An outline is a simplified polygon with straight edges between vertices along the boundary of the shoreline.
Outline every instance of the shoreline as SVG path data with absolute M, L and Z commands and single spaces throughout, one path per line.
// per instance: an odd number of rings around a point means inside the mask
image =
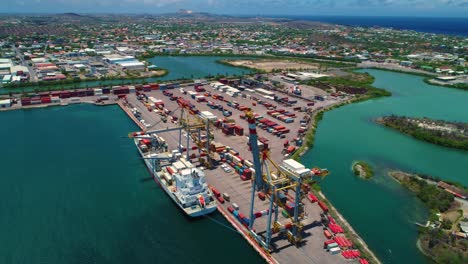
M 322 198 L 322 199 L 327 201 L 329 207 L 333 213 L 334 214 L 338 217 L 339 221 L 347 228 L 349 233 L 353 235 L 353 238 L 355 238 L 363 248 L 365 252 L 371 256 L 373 258 L 372 261 L 379 264 L 383 264 L 382 263 L 379 259 L 369 247 L 365 241 L 354 229 L 352 226 L 346 219 L 332 204 L 326 197 L 323 193 L 322 191 L 318 191 L 318 193 Z
M 451 84 L 438 82 L 433 78 L 441 75 L 434 73 L 425 71 L 417 69 L 408 68 L 406 67 L 393 64 L 377 63 L 370 63 L 360 62 L 355 68 L 361 70 L 369 69 L 373 69 L 391 72 L 401 73 L 408 74 L 416 76 L 424 77 L 423 80 L 426 84 L 461 90 L 468 91 L 468 84 L 462 84 L 464 83 L 456 84 Z
M 102 80 L 98 78 L 94 78 L 75 80 L 54 81 L 48 82 L 41 81 L 33 82 L 29 82 L 19 83 L 19 85 L 14 84 L 10 84 L 6 86 L 1 86 L 0 89 L 10 90 L 12 93 L 16 90 L 27 89 L 31 89 L 43 91 L 66 90 L 72 90 L 90 88 L 88 87 L 76 87 L 64 88 L 63 85 L 77 85 L 83 83 L 99 82 L 116 81 L 120 81 L 126 83 L 128 85 L 133 84 L 127 82 L 131 81 L 135 84 L 140 84 L 146 81 L 146 79 L 163 77 L 169 74 L 169 70 L 162 68 L 161 67 L 159 71 L 154 71 L 155 73 L 149 76 L 127 77 L 118 78 L 110 77 Z M 102 85 L 99 87 L 103 87 L 107 85 Z M 162 73 L 156 73 L 160 71 Z M 60 89 L 54 89 L 56 88 L 62 88 Z M 139 81 L 144 80 L 141 82 Z
M 313 121 L 311 123 L 309 128 L 304 137 L 305 141 L 304 145 L 299 148 L 291 158 L 297 160 L 301 159 L 303 155 L 304 155 L 313 148 L 314 143 L 315 139 L 315 135 L 318 125 L 322 119 L 325 112 L 350 104 L 357 103 L 373 99 L 377 99 L 381 97 L 386 97 L 383 95 L 378 96 L 374 95 L 369 95 L 362 97 L 357 97 L 350 99 L 346 100 L 339 104 L 326 107 L 312 113 L 311 117 Z M 348 230 L 349 234 L 353 236 L 365 252 L 373 258 L 372 261 L 380 264 L 382 263 L 372 250 L 369 247 L 365 241 L 341 214 L 332 204 L 326 197 L 320 189 L 318 193 L 330 207 L 334 213 L 338 216 L 339 220 L 345 225 Z
M 429 246 L 424 244 L 428 240 L 432 241 L 436 236 L 430 231 L 435 230 L 447 237 L 453 237 L 458 227 L 459 222 L 463 217 L 466 212 L 466 207 L 463 205 L 467 203 L 466 197 L 465 199 L 460 199 L 452 192 L 442 187 L 443 191 L 444 192 L 452 194 L 453 196 L 450 206 L 446 209 L 435 208 L 430 206 L 430 202 L 421 198 L 420 195 L 423 192 L 421 188 L 408 183 L 414 180 L 431 186 L 440 190 L 439 183 L 448 184 L 441 180 L 433 180 L 432 178 L 423 176 L 416 173 L 411 173 L 399 170 L 392 170 L 388 172 L 388 176 L 394 180 L 408 192 L 417 196 L 419 200 L 423 202 L 426 209 L 431 212 L 436 219 L 429 215 L 425 226 L 416 222 L 415 224 L 419 226 L 416 244 L 417 248 L 423 255 L 431 260 L 435 263 L 445 263 L 440 261 L 440 258 L 444 256 L 444 254 L 449 254 L 453 257 L 462 257 L 464 256 L 459 254 L 463 247 L 456 243 L 450 243 L 445 239 L 439 238 L 437 243 L 432 250 L 429 241 Z M 461 215 L 454 221 L 451 215 L 456 212 Z M 450 227 L 444 227 L 444 223 L 447 219 Z M 440 251 L 442 247 L 445 251 Z M 420 187 L 422 183 L 418 183 Z
M 393 116 L 383 116 L 374 120 L 374 122 L 384 127 L 392 129 L 402 134 L 413 138 L 417 140 L 429 143 L 435 145 L 451 149 L 466 151 L 468 151 L 468 141 L 464 135 L 460 130 L 458 126 L 468 127 L 468 123 L 454 122 L 425 118 L 398 116 L 391 115 Z M 452 130 L 449 132 L 452 136 L 446 134 L 442 136 L 438 134 L 439 130 L 429 128 L 425 126 L 428 122 L 435 123 L 441 127 L 448 128 L 457 125 L 457 131 Z M 456 136 L 452 134 L 457 133 Z

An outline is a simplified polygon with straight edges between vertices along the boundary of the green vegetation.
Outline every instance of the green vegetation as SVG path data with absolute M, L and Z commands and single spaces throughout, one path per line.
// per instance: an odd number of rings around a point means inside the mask
M 452 235 L 440 229 L 420 228 L 420 236 L 419 240 L 420 246 L 424 253 L 433 259 L 435 263 L 440 263 L 461 264 L 468 263 L 468 240 L 464 239 L 457 239 Z
M 99 78 L 77 79 L 71 79 L 55 81 L 41 81 L 33 83 L 29 82 L 13 83 L 4 85 L 3 87 L 13 93 L 18 92 L 22 92 L 20 88 L 27 88 L 32 87 L 35 92 L 44 91 L 49 91 L 71 89 L 80 89 L 89 88 L 87 83 L 96 82 L 116 81 L 120 81 L 120 83 L 116 83 L 108 84 L 99 83 L 99 85 L 95 85 L 92 87 L 102 87 L 114 85 L 130 85 L 140 83 L 147 83 L 145 79 L 158 77 L 162 77 L 168 74 L 170 72 L 166 69 L 162 68 L 158 68 L 159 73 L 155 73 L 150 76 L 138 76 L 130 74 L 126 77 L 116 76 L 107 76 Z M 85 83 L 86 87 L 79 87 L 75 85 L 80 83 Z
M 367 163 L 363 161 L 358 161 L 354 163 L 352 167 L 354 174 L 361 177 L 365 179 L 369 179 L 372 178 L 373 174 L 373 170 L 368 163 Z
M 468 83 L 459 83 L 453 84 L 437 82 L 438 83 L 431 82 L 432 78 L 425 78 L 424 81 L 426 83 L 432 85 L 444 86 L 445 87 L 454 88 L 464 90 L 468 90 Z
M 425 203 L 431 213 L 429 219 L 435 226 L 419 227 L 419 239 L 418 244 L 421 251 L 432 259 L 435 263 L 468 263 L 468 240 L 458 238 L 452 234 L 452 230 L 456 228 L 456 224 L 461 218 L 463 214 L 461 210 L 453 210 L 455 203 L 453 195 L 437 187 L 437 185 L 429 183 L 418 175 L 409 174 L 402 172 L 395 171 L 388 173 L 405 187 L 416 194 L 419 199 Z M 438 214 L 440 211 L 443 216 L 441 223 Z M 456 217 L 450 220 L 450 215 L 454 216 Z
M 454 200 L 454 196 L 451 194 L 439 188 L 435 185 L 427 183 L 425 180 L 421 180 L 415 177 L 410 176 L 406 175 L 407 176 L 394 176 L 402 185 L 411 191 L 415 193 L 418 198 L 431 210 L 437 212 L 445 212 L 450 209 Z
M 383 89 L 376 88 L 372 85 L 375 79 L 373 76 L 367 73 L 361 73 L 349 72 L 349 74 L 345 76 L 341 77 L 325 77 L 314 80 L 310 80 L 304 83 L 327 91 L 335 90 L 338 92 L 343 92 L 345 93 L 363 96 L 367 95 L 371 98 L 385 96 L 390 96 L 391 93 Z
M 369 87 L 366 94 L 358 96 L 352 99 L 336 105 L 326 108 L 322 109 L 317 112 L 313 113 L 313 120 L 311 128 L 308 131 L 305 136 L 304 143 L 291 157 L 292 159 L 299 160 L 302 154 L 310 148 L 312 148 L 314 143 L 316 130 L 319 122 L 321 121 L 325 112 L 341 107 L 348 104 L 355 103 L 367 100 L 384 96 L 391 96 L 391 93 L 383 89 L 373 87 Z
M 426 118 L 410 118 L 402 116 L 397 116 L 393 115 L 380 118 L 376 120 L 379 123 L 409 135 L 417 139 L 426 141 L 435 144 L 447 147 L 468 150 L 468 123 L 450 122 L 439 120 L 433 120 Z

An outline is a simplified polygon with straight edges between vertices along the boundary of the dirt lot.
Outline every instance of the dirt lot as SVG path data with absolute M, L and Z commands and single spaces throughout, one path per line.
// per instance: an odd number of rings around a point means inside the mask
M 275 69 L 287 70 L 300 69 L 312 69 L 314 70 L 319 68 L 319 64 L 311 63 L 299 62 L 287 60 L 230 60 L 226 62 L 234 66 L 240 66 L 257 69 L 265 71 L 270 72 Z

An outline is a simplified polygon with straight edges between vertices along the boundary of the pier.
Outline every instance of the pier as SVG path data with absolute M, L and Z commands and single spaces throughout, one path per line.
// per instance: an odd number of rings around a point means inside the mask
M 238 211 L 248 216 L 251 201 L 251 181 L 242 181 L 234 171 L 226 172 L 218 165 L 216 168 L 204 170 L 209 184 L 220 192 L 229 194 L 230 200 L 223 203 L 217 202 L 218 210 L 224 217 L 268 263 L 349 263 L 350 259 L 346 259 L 340 254 L 330 254 L 324 247 L 324 243 L 327 239 L 324 235 L 325 227 L 322 223 L 321 217 L 322 209 L 316 204 L 304 199 L 306 217 L 304 221 L 303 238 L 302 242 L 297 245 L 292 244 L 281 232 L 272 235 L 271 251 L 266 251 L 256 240 L 242 223 L 229 212 L 228 207 L 235 202 L 239 207 Z M 142 130 L 147 130 L 133 115 L 128 107 L 137 109 L 146 123 L 157 125 L 148 129 L 165 129 L 177 126 L 177 122 L 171 122 L 171 116 L 168 116 L 167 123 L 162 123 L 161 115 L 148 110 L 147 106 L 137 99 L 136 94 L 128 94 L 124 102 L 117 103 Z M 267 118 L 272 118 L 267 115 L 268 109 L 261 105 L 252 105 L 252 98 L 233 98 L 223 93 L 227 100 L 223 101 L 207 98 L 208 101 L 214 101 L 233 113 L 229 118 L 247 131 L 247 121 L 239 117 L 244 113 L 228 106 L 226 101 L 235 101 L 244 105 L 251 107 L 254 112 Z M 227 137 L 220 129 L 214 128 L 210 131 L 214 134 L 214 140 L 239 152 L 239 156 L 252 161 L 252 155 L 247 146 L 248 140 L 246 136 L 231 135 Z M 288 154 L 284 152 L 283 144 L 286 139 L 273 136 L 265 130 L 258 129 L 259 137 L 267 138 L 271 147 L 271 158 L 279 164 Z M 224 118 L 221 113 L 208 107 L 206 103 L 198 103 L 185 93 L 194 89 L 189 87 L 184 87 L 185 92 L 179 89 L 171 89 L 172 96 L 184 99 L 194 104 L 199 111 L 209 111 L 221 118 Z M 172 111 L 178 108 L 176 100 L 171 100 L 160 91 L 156 90 L 144 94 L 164 101 L 164 108 Z M 178 132 L 172 131 L 159 134 L 165 139 L 170 149 L 177 149 L 180 143 L 184 145 L 187 135 L 179 143 Z M 284 124 L 292 131 L 288 134 L 287 139 L 297 136 L 297 132 L 300 128 L 299 119 L 308 114 L 295 111 L 298 115 L 294 123 Z M 256 218 L 255 226 L 260 236 L 266 235 L 267 218 Z M 255 211 L 261 211 L 268 208 L 268 200 L 262 200 L 255 196 Z M 340 100 L 329 102 L 318 102 L 313 108 L 325 107 L 330 104 L 338 104 Z M 206 92 L 218 93 L 205 84 Z M 304 106 L 310 101 L 304 100 L 299 102 L 299 105 Z M 183 146 L 192 152 L 198 152 L 187 146 Z M 280 221 L 287 221 L 286 217 L 280 216 Z M 252 97 L 262 97 L 256 94 L 248 94 Z M 293 111 L 292 107 L 284 107 L 280 107 Z M 277 103 L 272 100 L 260 99 L 273 103 Z
M 194 93 L 194 86 L 184 85 L 183 87 L 167 90 L 170 95 L 158 89 L 141 92 L 129 92 L 125 96 L 110 94 L 107 100 L 101 102 L 97 96 L 82 97 L 82 99 L 70 98 L 61 99 L 59 104 L 43 104 L 27 106 L 14 105 L 11 109 L 31 108 L 80 103 L 91 103 L 97 105 L 108 105 L 117 104 L 138 127 L 140 131 L 153 130 L 168 130 L 160 133 L 170 149 L 178 149 L 180 145 L 192 154 L 200 153 L 199 146 L 190 140 L 187 131 L 183 131 L 181 139 L 177 128 L 180 126 L 178 119 L 181 104 L 176 99 L 182 99 L 194 106 L 201 112 L 209 111 L 217 116 L 218 120 L 223 119 L 236 124 L 237 129 L 245 131 L 228 134 L 222 129 L 212 124 L 209 130 L 217 144 L 236 151 L 236 155 L 249 162 L 253 159 L 248 140 L 249 127 L 245 113 L 241 106 L 251 109 L 258 116 L 275 122 L 288 130 L 281 138 L 266 127 L 257 127 L 258 137 L 268 146 L 270 161 L 279 164 L 290 156 L 300 146 L 299 139 L 304 136 L 310 124 L 310 113 L 318 110 L 345 102 L 348 98 L 337 98 L 314 102 L 307 98 L 291 97 L 298 102 L 288 106 L 251 91 L 244 91 L 241 97 L 218 91 L 209 85 L 203 85 L 206 101 L 195 100 L 188 92 Z M 218 211 L 247 241 L 267 263 L 323 263 L 327 264 L 348 263 L 351 259 L 344 258 L 342 254 L 331 254 L 324 246 L 324 242 L 331 239 L 324 236 L 324 231 L 329 229 L 323 220 L 328 213 L 317 204 L 306 199 L 302 199 L 305 217 L 301 220 L 300 240 L 295 243 L 291 240 L 289 231 L 277 223 L 288 223 L 292 218 L 281 214 L 281 208 L 273 231 L 269 234 L 267 216 L 256 218 L 255 225 L 252 230 L 232 214 L 229 209 L 234 203 L 238 206 L 238 213 L 249 216 L 249 211 L 263 212 L 271 206 L 269 200 L 255 195 L 252 209 L 252 180 L 242 180 L 234 170 L 227 171 L 220 166 L 205 169 L 208 184 L 220 192 L 230 195 L 229 201 L 217 202 Z M 146 100 L 138 99 L 138 93 L 144 93 L 146 98 L 152 97 L 162 101 L 164 105 L 163 109 L 151 108 Z M 277 119 L 272 113 L 273 109 L 294 114 L 294 122 Z M 267 240 L 266 237 L 271 237 L 268 249 L 258 239 Z M 342 247 L 342 251 L 351 251 L 352 247 Z M 191 160 L 195 165 L 204 166 L 197 161 Z M 291 189 L 290 197 L 294 196 L 295 191 Z M 279 96 L 283 97 L 288 95 L 278 92 Z M 341 238 L 344 234 L 335 234 Z M 211 104 L 216 104 L 215 110 Z M 224 110 L 220 112 L 217 107 Z M 137 111 L 139 116 L 134 116 Z M 225 116 L 225 111 L 230 114 Z

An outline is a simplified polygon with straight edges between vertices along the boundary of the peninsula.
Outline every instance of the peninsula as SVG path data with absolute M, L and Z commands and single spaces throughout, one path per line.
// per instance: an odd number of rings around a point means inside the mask
M 377 119 L 376 122 L 399 131 L 420 140 L 447 147 L 468 150 L 468 123 L 452 122 L 440 120 L 434 120 L 427 118 L 413 118 L 402 116 L 391 115 Z
M 399 171 L 392 171 L 388 174 L 395 179 L 406 188 L 415 194 L 427 207 L 430 211 L 429 219 L 425 225 L 417 223 L 420 227 L 418 245 L 419 249 L 436 263 L 467 263 L 468 259 L 466 234 L 463 232 L 463 228 L 467 226 L 467 221 L 463 218 L 466 213 L 467 202 L 466 197 L 466 188 L 462 187 L 458 187 L 441 181 L 437 181 L 432 177 L 421 175 L 407 173 Z

